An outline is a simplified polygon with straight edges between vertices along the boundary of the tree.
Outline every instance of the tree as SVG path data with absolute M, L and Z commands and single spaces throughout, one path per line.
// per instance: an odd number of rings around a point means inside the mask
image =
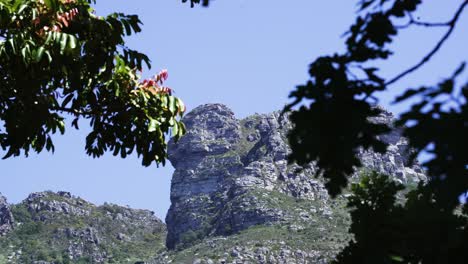
M 310 78 L 305 85 L 298 86 L 289 96 L 295 100 L 284 109 L 290 113 L 294 127 L 288 136 L 293 150 L 289 161 L 305 164 L 315 161 L 320 169 L 318 173 L 328 179 L 326 186 L 330 194 L 336 196 L 347 184 L 347 179 L 361 164 L 356 154 L 361 147 L 383 153 L 387 145 L 378 137 L 391 129 L 385 125 L 372 123 L 370 119 L 379 115 L 381 110 L 374 107 L 378 101 L 374 94 L 379 91 L 391 89 L 392 85 L 421 67 L 436 54 L 453 32 L 468 2 L 463 0 L 451 19 L 446 22 L 422 22 L 412 16 L 422 1 L 418 0 L 363 0 L 359 2 L 359 15 L 347 34 L 346 53 L 320 57 L 311 64 L 309 70 Z M 459 197 L 468 191 L 468 126 L 468 84 L 458 85 L 457 80 L 466 65 L 462 62 L 452 75 L 437 85 L 408 89 L 393 101 L 397 103 L 416 98 L 420 100 L 397 119 L 396 125 L 402 127 L 412 149 L 411 162 L 422 152 L 431 153 L 431 158 L 422 164 L 426 170 L 429 180 L 407 194 L 405 202 L 397 202 L 396 195 L 403 187 L 390 181 L 388 177 L 375 175 L 364 177 L 361 184 L 353 184 L 354 193 L 349 202 L 352 218 L 351 232 L 355 237 L 346 248 L 338 255 L 336 263 L 467 263 L 468 227 L 468 206 L 461 207 Z M 446 32 L 427 55 L 419 62 L 392 78 L 386 79 L 378 75 L 378 68 L 370 66 L 376 60 L 387 60 L 392 54 L 388 46 L 400 31 L 414 26 L 419 27 L 447 27 Z M 321 124 L 313 127 L 309 124 Z
M 103 17 L 95 15 L 92 6 L 95 0 L 0 0 L 0 118 L 3 126 L 0 130 L 0 145 L 6 153 L 4 158 L 23 154 L 28 155 L 30 150 L 41 152 L 44 148 L 49 151 L 53 151 L 54 147 L 51 135 L 57 132 L 65 133 L 65 116 L 74 117 L 71 126 L 78 129 L 80 119 L 89 120 L 92 130 L 86 138 L 86 153 L 96 158 L 108 151 L 123 158 L 135 151 L 142 159 L 143 165 L 147 166 L 154 162 L 164 164 L 166 156 L 166 135 L 170 134 L 178 139 L 186 131 L 180 118 L 185 110 L 183 102 L 172 95 L 172 90 L 162 84 L 168 78 L 167 71 L 162 71 L 153 78 L 141 81 L 138 72 L 145 64 L 150 68 L 150 61 L 147 56 L 125 46 L 124 37 L 141 31 L 141 22 L 137 16 L 116 13 Z
M 379 115 L 381 111 L 374 106 L 379 102 L 374 93 L 389 89 L 400 80 L 420 68 L 436 54 L 454 31 L 468 1 L 462 0 L 452 18 L 445 22 L 426 22 L 415 18 L 413 14 L 421 4 L 422 0 L 360 0 L 357 19 L 347 33 L 346 52 L 320 57 L 310 64 L 309 70 L 310 78 L 304 85 L 297 86 L 289 96 L 294 100 L 283 110 L 289 113 L 294 126 L 289 135 L 292 152 L 289 160 L 304 165 L 315 161 L 319 168 L 317 175 L 327 179 L 326 186 L 332 196 L 338 195 L 348 184 L 348 178 L 362 165 L 356 154 L 360 148 L 369 149 L 382 153 L 386 151 L 386 145 L 379 137 L 391 129 L 387 125 L 371 123 L 371 118 Z M 468 263 L 468 204 L 460 205 L 459 197 L 468 193 L 468 83 L 459 85 L 458 79 L 466 66 L 463 61 L 452 75 L 436 85 L 408 89 L 393 101 L 399 103 L 412 99 L 420 99 L 399 117 L 395 125 L 402 127 L 412 150 L 410 163 L 422 152 L 433 154 L 422 164 L 426 170 L 429 180 L 408 193 L 403 201 L 398 201 L 397 195 L 404 188 L 383 175 L 374 174 L 363 176 L 361 183 L 352 185 L 353 195 L 349 201 L 352 219 L 351 232 L 355 237 L 337 257 L 336 263 Z M 376 61 L 385 61 L 393 55 L 389 47 L 400 31 L 411 27 L 446 27 L 446 32 L 429 52 L 418 62 L 389 80 L 379 76 L 377 67 L 369 66 Z M 192 5 L 201 1 L 191 0 Z

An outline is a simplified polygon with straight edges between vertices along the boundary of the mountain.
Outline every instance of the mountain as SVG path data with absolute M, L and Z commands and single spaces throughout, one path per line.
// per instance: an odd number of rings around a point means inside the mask
M 146 210 L 138 210 L 111 204 L 96 206 L 67 192 L 42 192 L 30 194 L 23 202 L 13 205 L 7 204 L 5 198 L 0 195 L 0 229 L 7 232 L 0 232 L 0 263 L 35 263 L 39 264 L 56 263 L 134 263 L 155 256 L 159 250 L 163 250 L 166 232 L 165 224 L 150 211 Z
M 163 257 L 177 263 L 327 263 L 348 240 L 349 215 L 345 207 L 345 193 L 336 199 L 330 199 L 324 187 L 323 180 L 314 176 L 317 169 L 313 164 L 304 168 L 286 161 L 290 149 L 287 142 L 287 133 L 292 125 L 287 117 L 277 112 L 262 115 L 258 114 L 239 120 L 229 108 L 220 104 L 208 104 L 197 107 L 183 118 L 189 132 L 177 142 L 170 142 L 168 151 L 170 161 L 175 168 L 171 189 L 171 206 L 166 218 L 168 234 L 166 244 L 170 251 Z M 415 164 L 406 164 L 410 151 L 406 140 L 401 137 L 401 130 L 396 129 L 381 138 L 389 144 L 388 152 L 383 155 L 368 151 L 361 151 L 359 155 L 364 165 L 363 169 L 354 176 L 354 180 L 367 171 L 375 170 L 394 176 L 396 180 L 411 186 L 425 178 L 420 167 Z M 393 123 L 393 116 L 385 110 L 374 122 Z M 161 258 L 156 262 L 165 260 Z
M 323 179 L 315 177 L 316 168 L 313 163 L 305 167 L 287 163 L 287 157 L 291 150 L 287 143 L 287 133 L 292 125 L 286 116 L 276 112 L 269 114 L 257 114 L 238 120 L 229 108 L 220 104 L 206 104 L 196 108 L 183 118 L 189 132 L 177 142 L 170 141 L 168 151 L 170 160 L 175 169 L 171 186 L 171 205 L 164 224 L 149 211 L 132 209 L 108 204 L 97 206 L 64 192 L 55 193 L 47 192 L 32 194 L 20 204 L 9 205 L 0 197 L 0 244 L 0 263 L 63 263 L 136 263 L 190 263 L 328 263 L 350 238 L 347 232 L 350 222 L 346 199 L 349 194 L 347 190 L 334 200 L 329 197 L 324 187 Z M 408 164 L 409 149 L 406 139 L 401 137 L 401 130 L 396 129 L 381 138 L 389 143 L 388 152 L 384 155 L 362 150 L 359 154 L 364 166 L 350 181 L 357 181 L 361 175 L 374 170 L 390 175 L 410 188 L 426 178 L 418 164 Z M 374 122 L 392 123 L 393 116 L 385 110 Z

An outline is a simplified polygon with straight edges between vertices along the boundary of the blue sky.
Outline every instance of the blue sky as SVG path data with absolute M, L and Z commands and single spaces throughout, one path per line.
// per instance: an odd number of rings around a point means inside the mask
M 265 113 L 280 109 L 288 102 L 288 93 L 297 85 L 307 81 L 307 65 L 319 56 L 333 53 L 344 49 L 342 35 L 354 20 L 357 1 L 343 0 L 314 1 L 310 0 L 281 1 L 277 0 L 214 0 L 209 8 L 190 8 L 190 4 L 182 4 L 180 0 L 156 0 L 110 1 L 98 0 L 97 15 L 104 15 L 114 11 L 139 15 L 144 24 L 142 33 L 128 39 L 128 45 L 145 53 L 152 59 L 153 68 L 149 71 L 145 70 L 143 76 L 150 76 L 166 67 L 169 72 L 168 85 L 185 101 L 189 110 L 201 104 L 217 102 L 227 104 L 240 118 L 255 113 Z M 169 197 L 171 175 L 173 170 L 169 163 L 165 168 L 143 168 L 136 156 L 122 160 L 109 154 L 99 159 L 88 158 L 84 151 L 84 142 L 87 130 L 84 126 L 79 132 L 69 128 L 65 136 L 55 136 L 56 152 L 9 159 L 0 161 L 2 169 L 0 191 L 12 202 L 17 203 L 33 192 L 47 190 L 65 190 L 97 204 L 108 202 L 153 210 L 163 220 L 170 204 Z M 468 25 L 468 15 L 464 13 L 456 31 L 439 53 L 423 68 L 411 76 L 392 86 L 391 91 L 380 94 L 381 104 L 397 114 L 406 108 L 402 105 L 390 105 L 391 99 L 405 88 L 422 84 L 433 84 L 450 75 L 459 64 L 468 57 L 466 29 Z M 380 65 L 384 76 L 391 77 L 415 63 L 432 48 L 445 29 L 429 30 L 418 28 L 403 33 L 394 44 L 395 57 Z M 447 21 L 460 1 L 439 1 L 425 1 L 418 15 L 422 20 Z

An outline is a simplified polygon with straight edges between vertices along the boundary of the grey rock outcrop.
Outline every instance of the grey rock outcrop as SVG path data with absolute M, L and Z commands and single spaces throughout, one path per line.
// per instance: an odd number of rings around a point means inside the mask
M 307 220 L 310 214 L 332 219 L 333 215 L 328 195 L 321 180 L 314 177 L 316 170 L 313 164 L 304 168 L 297 165 L 287 163 L 287 157 L 290 149 L 287 143 L 287 133 L 292 125 L 286 116 L 282 116 L 279 112 L 268 114 L 256 114 L 241 120 L 236 119 L 233 112 L 222 104 L 206 104 L 196 108 L 185 116 L 184 121 L 188 130 L 187 134 L 176 143 L 171 141 L 168 148 L 169 159 L 175 168 L 171 188 L 171 205 L 166 219 L 168 234 L 166 243 L 169 249 L 182 248 L 191 245 L 198 240 L 213 236 L 234 234 L 253 226 L 285 223 L 295 227 L 298 219 L 303 218 Z M 363 151 L 359 154 L 365 168 L 380 171 L 387 174 L 396 176 L 398 180 L 405 183 L 418 181 L 424 178 L 421 168 L 417 165 L 408 164 L 408 146 L 400 131 L 395 130 L 382 138 L 389 143 L 388 153 L 378 154 L 371 151 Z M 313 201 L 317 204 L 317 208 L 307 208 L 301 211 L 281 207 L 275 195 Z M 373 121 L 391 124 L 393 119 L 391 113 L 385 112 Z
M 39 220 L 43 221 L 47 220 L 47 217 L 53 217 L 59 215 L 75 216 L 79 217 L 88 216 L 91 211 L 92 204 L 78 197 L 72 197 L 69 192 L 39 192 L 37 193 L 31 193 L 26 199 L 23 203 L 28 206 L 28 211 L 32 213 L 37 219 L 33 220 Z
M 10 206 L 7 202 L 6 198 L 0 194 L 0 237 L 5 235 L 13 229 L 13 225 L 14 221 Z

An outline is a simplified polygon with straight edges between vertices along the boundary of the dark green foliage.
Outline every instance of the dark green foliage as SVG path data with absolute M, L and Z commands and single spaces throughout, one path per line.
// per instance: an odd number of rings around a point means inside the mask
M 324 177 L 329 179 L 326 187 L 332 195 L 336 195 L 347 183 L 347 178 L 361 165 L 356 155 L 359 148 L 385 152 L 385 145 L 378 138 L 390 128 L 369 122 L 380 112 L 375 106 L 378 101 L 374 96 L 376 92 L 389 89 L 392 84 L 421 67 L 438 51 L 451 34 L 468 1 L 462 0 L 452 19 L 444 23 L 422 22 L 414 19 L 412 14 L 422 2 L 418 0 L 369 0 L 360 2 L 360 15 L 350 29 L 346 40 L 347 50 L 344 54 L 321 57 L 311 64 L 309 72 L 311 79 L 304 85 L 299 86 L 290 94 L 294 101 L 285 108 L 295 125 L 289 136 L 293 152 L 289 161 L 304 164 L 315 161 Z M 353 185 L 354 194 L 348 204 L 353 208 L 351 232 L 355 238 L 338 257 L 337 263 L 467 263 L 467 216 L 456 212 L 460 197 L 468 191 L 468 117 L 467 106 L 468 84 L 457 85 L 456 79 L 464 71 L 464 62 L 454 74 L 434 87 L 423 87 L 416 89 L 407 89 L 404 94 L 395 99 L 396 104 L 410 99 L 421 99 L 412 105 L 410 110 L 402 114 L 395 125 L 403 128 L 403 133 L 408 139 L 413 152 L 411 162 L 418 154 L 426 152 L 432 154 L 423 165 L 426 169 L 429 180 L 408 193 L 406 201 L 397 203 L 396 194 L 403 188 L 385 177 L 374 174 L 364 178 L 360 185 Z M 392 78 L 387 80 L 377 75 L 378 68 L 369 67 L 369 62 L 387 59 L 392 53 L 387 47 L 400 31 L 412 26 L 446 27 L 447 31 L 431 51 L 418 63 Z
M 406 194 L 406 201 L 402 204 L 397 202 L 397 195 L 399 191 L 403 190 L 403 186 L 394 182 L 390 177 L 374 173 L 363 177 L 361 183 L 353 184 L 352 189 L 354 194 L 349 200 L 348 206 L 352 209 L 351 213 L 352 221 L 350 231 L 354 236 L 354 240 L 338 255 L 336 263 L 446 263 L 468 263 L 468 233 L 466 229 L 468 225 L 468 218 L 467 211 L 457 212 L 441 209 L 430 186 L 421 183 L 418 188 Z
M 336 195 L 347 183 L 347 178 L 361 165 L 356 155 L 359 148 L 370 149 L 379 152 L 385 152 L 385 145 L 378 137 L 390 129 L 384 125 L 371 123 L 370 119 L 379 115 L 379 109 L 374 107 L 377 101 L 374 96 L 375 92 L 387 89 L 391 84 L 420 67 L 431 58 L 453 31 L 455 24 L 468 1 L 463 1 L 452 19 L 446 23 L 427 23 L 414 20 L 411 14 L 421 2 L 416 0 L 396 1 L 360 1 L 360 15 L 350 29 L 346 41 L 347 50 L 344 54 L 320 57 L 310 65 L 309 73 L 312 78 L 304 85 L 299 86 L 289 96 L 295 100 L 284 109 L 291 114 L 291 118 L 295 126 L 288 136 L 293 150 L 289 161 L 305 164 L 315 160 L 320 168 L 318 172 L 328 179 L 327 187 L 331 195 Z M 435 158 L 424 164 L 432 178 L 432 185 L 440 195 L 441 202 L 452 208 L 457 204 L 458 197 L 468 189 L 466 141 L 466 106 L 465 95 L 466 85 L 462 87 L 455 87 L 455 78 L 464 70 L 462 65 L 454 75 L 435 88 L 408 89 L 405 94 L 397 98 L 396 102 L 404 101 L 411 97 L 419 96 L 422 100 L 413 106 L 411 110 L 404 114 L 396 124 L 400 126 L 409 125 L 404 131 L 415 151 L 413 157 L 424 151 L 433 152 Z M 399 31 L 412 25 L 421 26 L 445 26 L 449 29 L 433 50 L 419 63 L 391 79 L 385 80 L 377 75 L 378 68 L 366 66 L 373 60 L 386 60 L 391 54 L 388 46 Z M 404 26 L 395 26 L 397 22 L 404 19 L 411 22 Z
M 375 107 L 376 99 L 373 94 L 386 88 L 385 80 L 377 75 L 378 69 L 363 64 L 378 59 L 387 59 L 391 52 L 387 47 L 398 32 L 391 20 L 399 18 L 401 12 L 409 15 L 420 1 L 408 1 L 412 4 L 393 1 L 393 3 L 369 13 L 359 16 L 348 32 L 346 41 L 347 51 L 343 54 L 320 57 L 310 65 L 309 72 L 311 79 L 304 85 L 298 86 L 289 96 L 295 100 L 285 108 L 285 112 L 291 112 L 291 119 L 295 125 L 288 137 L 293 151 L 290 157 L 290 162 L 297 162 L 304 165 L 312 161 L 316 161 L 319 168 L 318 174 L 322 173 L 328 181 L 326 186 L 331 195 L 336 195 L 347 183 L 347 176 L 351 175 L 361 164 L 357 157 L 357 153 L 360 148 L 369 149 L 382 153 L 386 151 L 386 145 L 377 137 L 390 130 L 386 125 L 373 123 L 370 119 L 379 115 L 380 110 Z M 377 5 L 376 1 L 362 1 L 361 6 L 361 11 L 367 10 L 370 6 Z
M 326 95 L 318 100 L 308 108 L 304 106 L 291 114 L 291 120 L 295 125 L 294 129 L 290 132 L 289 137 L 290 144 L 293 151 L 289 158 L 291 162 L 295 161 L 303 165 L 315 160 L 320 169 L 318 173 L 323 172 L 324 177 L 330 180 L 325 184 L 331 195 L 337 195 L 347 183 L 346 177 L 354 172 L 354 168 L 362 165 L 356 155 L 359 147 L 372 148 L 380 152 L 385 152 L 385 144 L 377 139 L 376 135 L 389 131 L 385 124 L 373 124 L 368 118 L 376 116 L 380 113 L 379 109 L 373 108 L 365 102 L 353 100 L 352 90 L 347 90 L 351 93 L 341 93 L 336 97 Z M 331 87 L 342 87 L 345 83 L 338 84 L 331 81 L 331 86 L 323 89 L 336 89 Z M 311 83 L 298 89 L 310 89 Z
M 180 240 L 180 244 L 176 247 L 176 250 L 178 250 L 195 245 L 203 240 L 207 235 L 211 228 L 210 224 L 207 222 L 203 222 L 199 229 L 194 231 L 190 230 L 182 235 Z
M 149 58 L 143 54 L 128 48 L 125 44 L 124 38 L 140 31 L 141 22 L 137 16 L 117 13 L 103 17 L 95 16 L 90 3 L 95 1 L 78 0 L 72 1 L 2 0 L 0 5 L 0 118 L 3 127 L 0 131 L 0 146 L 5 152 L 4 158 L 23 154 L 28 155 L 30 150 L 41 152 L 44 148 L 49 151 L 54 151 L 51 134 L 65 132 L 65 115 L 71 115 L 74 119 L 70 125 L 78 130 L 79 119 L 89 120 L 92 130 L 86 139 L 86 150 L 88 155 L 98 157 L 109 151 L 124 158 L 135 151 L 142 159 L 142 164 L 148 166 L 153 162 L 164 163 L 166 156 L 166 142 L 165 135 L 170 132 L 178 139 L 185 131 L 183 124 L 178 120 L 185 108 L 180 100 L 171 95 L 171 90 L 160 86 L 167 75 L 156 83 L 141 82 L 137 73 L 144 65 L 150 66 Z
M 27 207 L 22 204 L 18 204 L 20 205 L 13 206 L 11 209 L 14 216 L 14 218 L 16 222 L 25 223 L 31 222 L 32 215 L 31 214 L 28 210 Z
M 456 78 L 463 70 L 466 64 L 462 64 L 451 77 L 443 81 L 434 87 L 422 87 L 418 89 L 409 89 L 395 101 L 399 102 L 414 97 L 420 97 L 421 101 L 412 106 L 411 110 L 402 115 L 399 124 L 414 123 L 406 128 L 404 135 L 409 138 L 411 144 L 418 153 L 425 151 L 435 156 L 423 164 L 432 178 L 429 184 L 435 195 L 439 206 L 451 210 L 459 204 L 458 198 L 468 190 L 468 173 L 467 169 L 468 159 L 468 125 L 468 107 L 466 103 L 468 98 L 468 83 L 461 87 L 456 86 Z

